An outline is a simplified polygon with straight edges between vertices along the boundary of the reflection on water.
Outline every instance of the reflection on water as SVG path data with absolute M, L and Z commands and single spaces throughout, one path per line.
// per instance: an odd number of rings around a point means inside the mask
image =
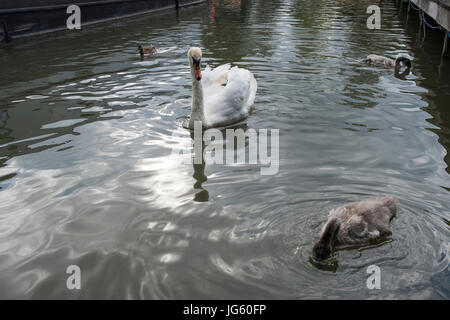
M 0 225 L 0 298 L 406 298 L 449 297 L 449 183 L 450 114 L 448 110 L 450 75 L 448 63 L 439 61 L 441 34 L 429 32 L 423 45 L 417 38 L 417 16 L 411 15 L 405 29 L 405 15 L 399 15 L 393 3 L 382 3 L 383 21 L 381 30 L 366 30 L 366 1 L 252 1 L 212 0 L 205 4 L 183 9 L 179 13 L 163 12 L 87 27 L 81 32 L 63 32 L 19 40 L 0 48 Z M 215 67 L 227 61 L 253 71 L 259 84 L 254 111 L 243 126 L 250 129 L 280 129 L 280 169 L 275 176 L 262 176 L 259 165 L 226 165 L 186 162 L 173 149 L 192 150 L 192 134 L 182 126 L 190 111 L 191 87 L 186 51 L 192 45 L 202 46 L 205 64 Z M 338 250 L 328 265 L 317 265 L 311 258 L 311 250 L 329 210 L 343 203 L 391 193 L 401 201 L 398 215 L 392 222 L 393 237 L 376 245 Z M 412 71 L 401 75 L 362 64 L 361 59 L 371 53 L 387 55 L 408 54 L 414 58 Z M 67 266 L 74 264 L 81 267 L 82 291 L 70 291 L 65 288 Z M 366 290 L 367 266 L 377 264 L 382 272 L 382 290 Z M 151 42 L 159 49 L 157 55 L 141 60 L 136 47 Z
M 198 190 L 194 197 L 194 201 L 201 202 L 207 202 L 209 199 L 209 195 L 208 191 L 204 188 L 202 186 L 208 179 L 205 173 L 205 165 L 206 167 L 204 156 L 203 156 L 205 148 L 205 143 L 202 135 L 202 141 L 201 152 L 202 154 L 201 159 L 201 163 L 196 163 L 196 161 L 192 161 L 193 165 L 193 169 L 194 173 L 193 176 L 195 180 L 194 189 Z M 196 149 L 194 145 L 193 150 L 194 153 L 193 158 L 197 157 L 195 153 Z M 191 131 L 191 139 L 194 139 L 194 133 L 195 132 Z

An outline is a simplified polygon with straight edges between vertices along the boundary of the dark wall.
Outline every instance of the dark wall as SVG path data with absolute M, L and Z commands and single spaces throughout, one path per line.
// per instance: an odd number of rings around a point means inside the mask
M 38 33 L 66 28 L 66 21 L 69 16 L 66 12 L 67 7 L 72 4 L 76 4 L 80 6 L 81 12 L 81 24 L 104 20 L 117 18 L 133 14 L 143 13 L 166 8 L 175 8 L 178 2 L 179 7 L 204 1 L 204 0 L 119 0 L 23 0 L 19 1 L 15 0 L 0 0 L 0 41 L 6 41 L 10 38 L 19 37 L 25 35 Z
M 115 2 L 118 1 L 106 0 L 18 0 L 0 0 L 0 10 L 5 9 L 24 8 L 39 7 L 61 5 L 66 6 L 66 7 L 72 4 L 83 4 L 95 2 L 95 3 L 104 4 Z M 173 5 L 177 0 L 144 0 L 142 1 L 157 6 L 166 6 Z M 136 0 L 122 0 L 123 3 L 128 2 L 136 2 Z M 193 2 L 188 0 L 183 2 Z M 184 1 L 180 0 L 178 1 Z

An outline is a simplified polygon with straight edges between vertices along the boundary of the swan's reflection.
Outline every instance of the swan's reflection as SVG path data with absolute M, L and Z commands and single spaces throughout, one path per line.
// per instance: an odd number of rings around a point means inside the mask
M 205 174 L 205 168 L 206 164 L 205 163 L 204 156 L 205 143 L 203 137 L 204 132 L 202 132 L 202 149 L 201 147 L 202 156 L 201 158 L 202 160 L 200 164 L 196 164 L 193 160 L 193 166 L 194 172 L 193 176 L 195 180 L 195 182 L 193 186 L 195 190 L 201 190 L 198 192 L 196 192 L 193 200 L 199 202 L 207 202 L 209 199 L 209 194 L 207 190 L 202 187 L 202 184 L 208 180 L 207 176 Z M 194 141 L 194 132 L 195 131 L 191 130 L 190 134 L 193 141 Z M 194 159 L 196 158 L 195 149 L 194 147 Z
M 207 202 L 209 199 L 209 192 L 201 185 L 209 179 L 205 174 L 205 169 L 206 165 L 205 160 L 205 149 L 206 145 L 204 139 L 205 131 L 202 131 L 201 136 L 202 145 L 201 150 L 201 163 L 196 164 L 195 161 L 192 161 L 193 165 L 194 172 L 193 177 L 196 180 L 193 186 L 195 190 L 200 190 L 196 192 L 193 200 L 197 202 Z M 219 128 L 220 132 L 224 138 L 226 135 L 226 129 L 234 129 L 232 130 L 241 129 L 247 131 L 248 127 L 246 123 L 238 123 L 238 124 L 225 128 Z M 194 130 L 190 130 L 190 137 L 195 144 L 194 134 Z M 226 141 L 225 138 L 222 142 L 222 148 L 226 148 Z M 195 154 L 196 150 L 195 145 L 193 149 L 194 150 L 193 159 L 195 159 L 197 155 Z M 248 145 L 248 141 L 246 140 L 244 147 L 245 149 Z M 235 144 L 234 152 L 237 153 L 237 145 Z M 217 143 L 217 141 L 214 142 Z

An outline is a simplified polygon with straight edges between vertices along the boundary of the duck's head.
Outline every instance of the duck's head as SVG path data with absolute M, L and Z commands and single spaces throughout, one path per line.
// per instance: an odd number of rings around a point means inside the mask
M 201 64 L 202 52 L 200 48 L 196 47 L 191 47 L 188 52 L 188 57 L 191 68 L 191 72 L 193 77 L 194 78 L 198 81 L 200 81 L 202 77 L 201 70 Z

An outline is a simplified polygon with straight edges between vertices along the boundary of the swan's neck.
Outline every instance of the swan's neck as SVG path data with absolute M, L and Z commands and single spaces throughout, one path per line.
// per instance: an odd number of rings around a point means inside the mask
M 204 114 L 203 93 L 203 89 L 201 81 L 196 80 L 193 76 L 192 85 L 192 97 L 191 114 L 189 122 L 189 126 L 190 128 L 194 128 L 194 121 L 201 121 L 204 126 L 205 118 Z

